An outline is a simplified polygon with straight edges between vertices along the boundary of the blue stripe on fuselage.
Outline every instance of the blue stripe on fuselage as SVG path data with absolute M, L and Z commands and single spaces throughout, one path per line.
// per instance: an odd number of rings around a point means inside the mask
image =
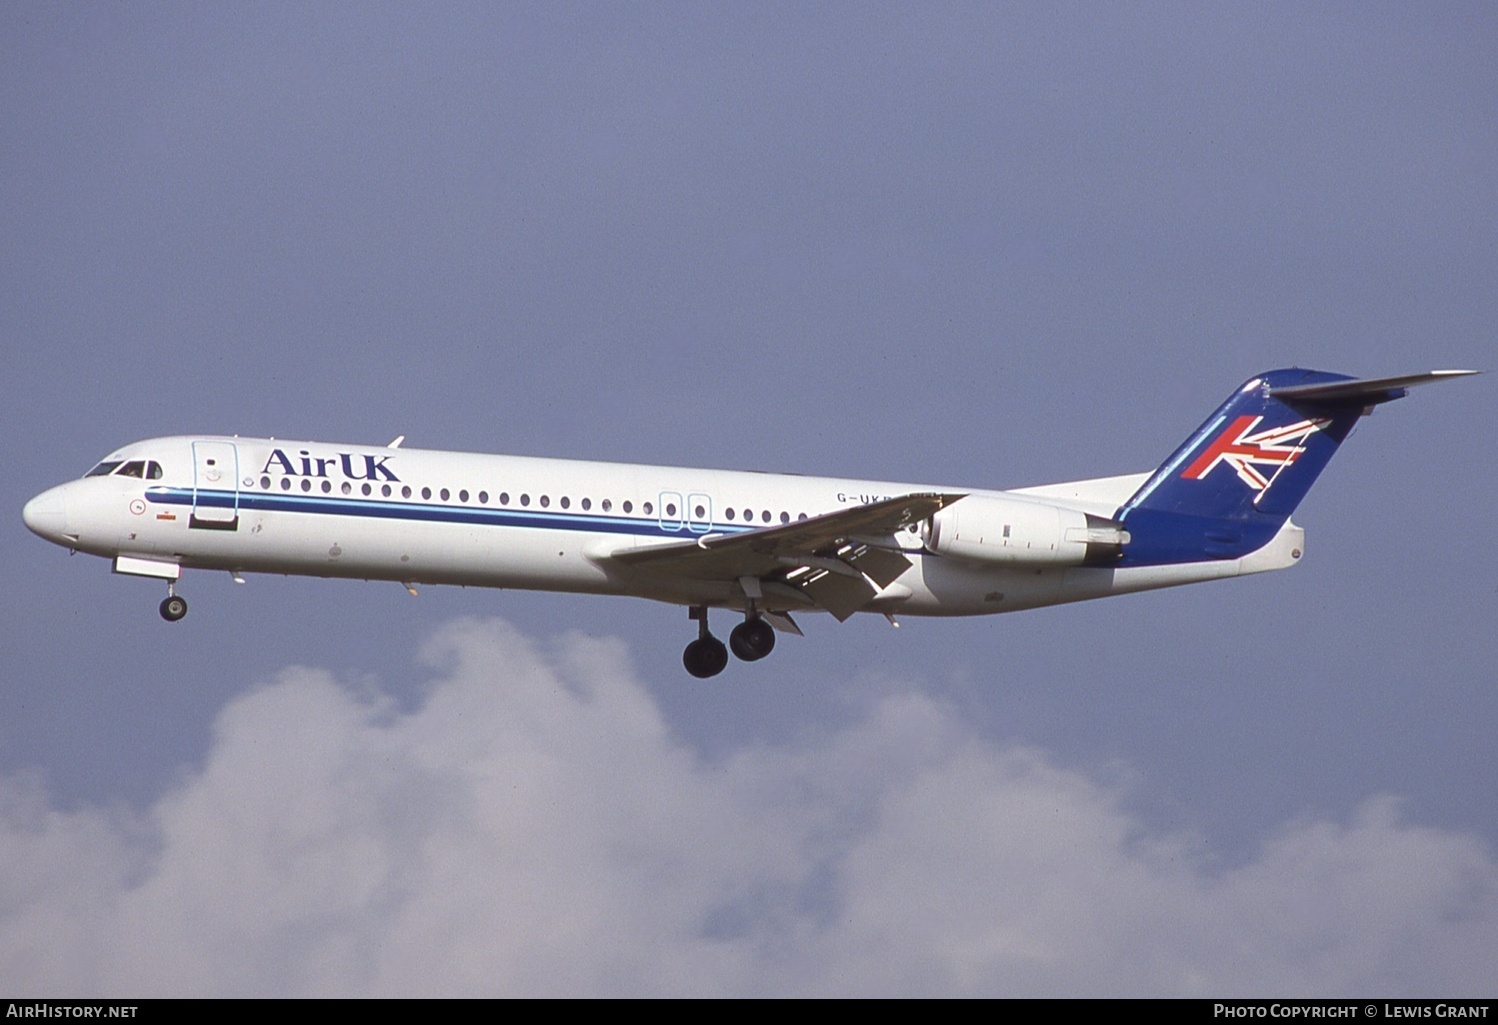
M 705 532 L 703 524 L 671 521 L 664 528 L 658 518 L 642 519 L 597 514 L 442 505 L 330 496 L 280 494 L 240 491 L 236 492 L 199 490 L 196 494 L 196 505 L 218 508 L 237 508 L 242 511 L 289 512 L 317 515 L 347 516 L 406 521 L 518 527 L 646 536 L 674 536 L 689 532 L 694 535 L 739 533 L 760 529 L 752 526 L 712 523 Z M 146 489 L 145 498 L 155 505 L 194 506 L 194 490 L 157 487 Z

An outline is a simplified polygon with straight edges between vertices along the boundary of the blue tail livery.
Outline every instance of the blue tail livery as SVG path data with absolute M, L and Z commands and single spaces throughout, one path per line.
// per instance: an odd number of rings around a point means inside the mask
M 1267 545 L 1288 519 L 1357 422 L 1376 405 L 1403 397 L 1412 386 L 1471 372 L 1443 371 L 1400 377 L 1358 380 L 1345 375 L 1305 369 L 1280 369 L 1259 375 L 1239 387 L 1118 511 L 1115 517 L 1131 535 L 1118 565 L 1157 565 L 1240 558 Z

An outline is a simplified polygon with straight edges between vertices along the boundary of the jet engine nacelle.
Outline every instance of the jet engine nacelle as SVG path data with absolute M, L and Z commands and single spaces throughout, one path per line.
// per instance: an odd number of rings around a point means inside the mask
M 1061 566 L 1107 566 L 1119 559 L 1129 536 L 1118 523 L 1085 513 L 1041 502 L 969 495 L 935 514 L 925 529 L 926 547 L 940 555 L 991 563 Z

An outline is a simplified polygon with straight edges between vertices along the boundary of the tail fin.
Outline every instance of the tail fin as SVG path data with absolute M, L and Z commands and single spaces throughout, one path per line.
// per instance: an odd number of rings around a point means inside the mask
M 1267 372 L 1245 383 L 1227 399 L 1115 514 L 1131 535 L 1119 565 L 1152 565 L 1240 558 L 1266 545 L 1284 524 L 1358 420 L 1375 405 L 1403 397 L 1411 386 L 1475 372 L 1444 371 L 1390 378 L 1359 380 L 1343 375 L 1310 370 L 1288 369 Z

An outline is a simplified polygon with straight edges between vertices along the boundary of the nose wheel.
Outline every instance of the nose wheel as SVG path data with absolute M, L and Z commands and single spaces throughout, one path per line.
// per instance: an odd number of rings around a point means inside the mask
M 184 598 L 175 594 L 173 585 L 169 582 L 168 589 L 168 596 L 161 603 L 159 607 L 160 614 L 165 621 L 176 622 L 184 618 L 187 612 L 187 603 Z

